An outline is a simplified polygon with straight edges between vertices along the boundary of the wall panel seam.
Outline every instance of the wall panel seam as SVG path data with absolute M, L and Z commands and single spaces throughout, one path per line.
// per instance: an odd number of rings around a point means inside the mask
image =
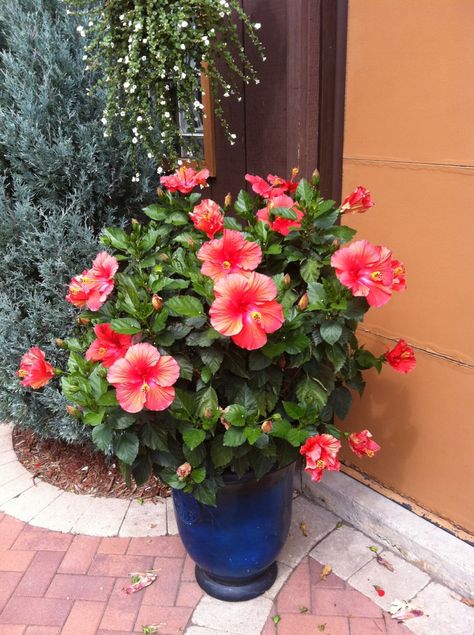
M 401 160 L 386 158 L 373 158 L 354 156 L 344 155 L 343 160 L 345 161 L 380 164 L 396 164 L 420 166 L 435 167 L 459 168 L 469 170 L 474 170 L 474 164 L 441 163 L 433 162 L 424 162 L 405 160 Z

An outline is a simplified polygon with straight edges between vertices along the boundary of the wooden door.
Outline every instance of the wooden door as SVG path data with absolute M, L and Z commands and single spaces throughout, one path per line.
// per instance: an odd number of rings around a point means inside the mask
M 234 195 L 245 186 L 244 173 L 258 174 L 265 177 L 269 173 L 288 176 L 293 167 L 299 167 L 301 176 L 309 177 L 317 166 L 325 182 L 325 192 L 334 197 L 339 198 L 342 160 L 342 145 L 346 23 L 347 17 L 347 0 L 242 0 L 242 6 L 254 23 L 261 22 L 262 28 L 258 33 L 266 49 L 266 61 L 260 61 L 251 43 L 243 41 L 246 52 L 258 71 L 259 84 L 241 87 L 241 102 L 231 98 L 223 100 L 226 117 L 237 138 L 234 146 L 229 145 L 217 123 L 216 132 L 216 177 L 212 181 L 212 197 L 220 201 L 228 191 Z

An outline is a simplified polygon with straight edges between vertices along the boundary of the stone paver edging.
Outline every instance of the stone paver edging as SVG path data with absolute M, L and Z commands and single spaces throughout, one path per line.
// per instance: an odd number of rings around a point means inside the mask
M 184 565 L 187 577 L 180 576 L 182 589 L 176 591 L 174 602 L 163 607 L 161 594 L 166 587 L 146 589 L 144 597 L 156 599 L 143 601 L 134 629 L 140 631 L 140 622 L 154 621 L 157 614 L 169 620 L 185 618 L 187 635 L 304 635 L 303 627 L 314 629 L 316 616 L 300 614 L 294 602 L 300 592 L 308 592 L 308 572 L 314 562 L 332 565 L 336 588 L 321 588 L 315 601 L 317 611 L 321 597 L 326 596 L 326 615 L 333 635 L 371 635 L 375 633 L 400 634 L 407 630 L 381 614 L 350 618 L 351 608 L 347 609 L 348 598 L 353 596 L 355 605 L 360 592 L 385 611 L 395 599 L 410 601 L 426 615 L 408 622 L 406 627 L 419 635 L 471 635 L 474 630 L 474 611 L 460 602 L 460 597 L 448 588 L 432 581 L 427 573 L 416 567 L 356 529 L 341 523 L 338 516 L 300 495 L 295 498 L 289 538 L 279 558 L 279 576 L 273 587 L 260 598 L 237 604 L 224 603 L 207 596 L 201 596 L 193 577 L 192 562 L 187 558 Z M 78 534 L 73 541 L 106 541 L 103 555 L 95 542 L 90 567 L 80 573 L 95 576 L 116 576 L 117 585 L 131 572 L 122 568 L 166 567 L 174 557 L 175 542 L 170 553 L 164 541 L 176 541 L 177 528 L 170 500 L 155 504 L 70 494 L 45 483 L 33 483 L 32 475 L 20 465 L 12 448 L 11 429 L 0 425 L 0 511 L 30 524 L 27 543 L 13 546 L 21 560 L 35 544 L 47 543 L 49 534 L 41 527 L 63 533 L 50 534 L 53 541 L 72 539 L 65 534 Z M 110 609 L 81 597 L 71 609 L 61 633 L 68 634 L 67 623 L 78 624 L 81 611 L 97 610 L 96 627 L 86 633 L 101 635 L 122 634 L 119 628 L 99 628 L 100 618 Z M 369 547 L 375 545 L 395 569 L 393 573 L 377 564 Z M 21 607 L 13 594 L 4 611 L 14 614 Z M 81 563 L 86 542 L 71 560 L 73 568 Z M 64 594 L 61 583 L 73 585 L 58 570 L 58 593 Z M 286 617 L 277 627 L 270 618 L 277 611 Z M 179 599 L 184 592 L 194 596 L 184 608 Z M 386 594 L 380 598 L 374 591 L 374 584 L 382 587 Z M 125 565 L 121 563 L 122 545 L 126 545 Z M 23 628 L 12 632 L 28 635 L 30 629 Z M 291 592 L 279 596 L 280 589 L 289 587 Z M 43 607 L 54 600 L 42 597 Z M 0 562 L 5 553 L 0 541 Z M 347 606 L 342 610 L 337 603 L 342 601 Z M 148 564 L 144 561 L 148 553 L 151 559 Z M 13 579 L 13 589 L 19 580 Z M 11 575 L 5 582 L 12 583 Z M 54 553 L 61 548 L 54 546 Z

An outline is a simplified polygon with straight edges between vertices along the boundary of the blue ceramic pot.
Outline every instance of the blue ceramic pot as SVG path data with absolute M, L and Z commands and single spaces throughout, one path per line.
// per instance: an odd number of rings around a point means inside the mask
M 247 600 L 262 594 L 274 583 L 277 572 L 276 559 L 287 538 L 291 519 L 294 463 L 264 476 L 258 482 L 250 473 L 239 480 L 235 475 L 224 476 L 225 486 L 218 494 L 216 507 L 201 504 L 190 495 L 173 489 L 173 498 L 179 534 L 187 551 L 196 564 L 196 580 L 208 594 L 223 600 L 232 601 Z

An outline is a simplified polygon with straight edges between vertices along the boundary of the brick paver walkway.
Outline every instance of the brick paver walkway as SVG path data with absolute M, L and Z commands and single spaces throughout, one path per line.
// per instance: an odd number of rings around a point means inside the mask
M 203 593 L 194 580 L 194 568 L 177 536 L 163 536 L 146 538 L 105 538 L 59 533 L 29 525 L 0 512 L 0 635 L 121 635 L 144 632 L 143 626 L 157 625 L 159 635 L 183 635 L 190 624 L 193 611 Z M 331 573 L 325 581 L 320 581 L 321 565 L 309 557 L 305 557 L 293 572 L 277 596 L 268 621 L 263 630 L 263 635 L 375 635 L 408 633 L 407 629 L 386 617 L 374 603 Z M 126 595 L 123 590 L 131 572 L 158 568 L 158 578 L 151 586 L 135 594 Z M 214 635 L 224 635 L 228 631 L 190 626 L 188 632 Z M 276 627 L 270 617 L 279 614 L 280 620 Z M 223 612 L 230 605 L 222 604 Z

